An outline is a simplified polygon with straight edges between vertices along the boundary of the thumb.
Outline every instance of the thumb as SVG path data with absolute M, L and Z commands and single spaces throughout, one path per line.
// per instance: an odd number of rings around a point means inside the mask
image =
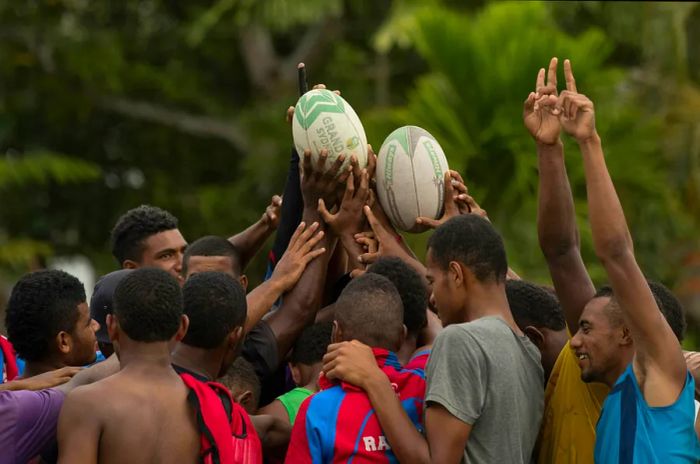
M 377 220 L 374 214 L 369 206 L 365 205 L 363 209 L 364 209 L 365 215 L 366 216 L 370 226 L 375 234 L 375 235 L 381 242 L 381 237 L 385 237 L 388 233 L 381 223 Z
M 320 215 L 324 222 L 328 223 L 327 224 L 333 220 L 333 216 L 327 209 L 325 203 L 323 199 L 319 199 L 318 207 L 318 211 Z
M 441 225 L 440 221 L 435 219 L 430 218 L 421 216 L 421 217 L 416 218 L 416 223 L 423 225 L 425 225 L 431 228 L 436 228 Z
M 524 103 L 524 106 L 523 111 L 525 115 L 527 115 L 531 113 L 535 110 L 535 104 L 537 100 L 537 94 L 533 92 L 531 92 L 528 96 Z

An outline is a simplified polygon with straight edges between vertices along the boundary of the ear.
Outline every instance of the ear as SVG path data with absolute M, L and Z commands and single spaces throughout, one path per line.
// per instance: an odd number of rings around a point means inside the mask
M 242 390 L 234 399 L 237 403 L 243 406 L 247 411 L 251 409 L 252 405 L 253 395 L 250 390 Z
M 69 354 L 72 348 L 72 338 L 70 334 L 64 331 L 60 331 L 56 336 L 56 343 L 59 353 L 65 355 Z
M 448 265 L 448 275 L 449 281 L 453 283 L 456 287 L 460 287 L 466 284 L 466 278 L 463 266 L 459 263 L 455 261 L 451 261 Z
M 189 320 L 188 316 L 183 314 L 181 317 L 180 326 L 177 331 L 174 337 L 175 341 L 180 341 L 183 339 L 187 332 L 189 325 Z
M 229 335 L 228 340 L 230 348 L 231 347 L 237 347 L 242 339 L 243 337 L 243 325 L 236 327 Z
M 118 340 L 119 336 L 118 335 L 118 322 L 116 318 L 113 314 L 107 314 L 106 317 L 107 330 L 110 341 L 113 343 Z
M 343 341 L 342 336 L 342 330 L 336 320 L 333 321 L 333 326 L 331 339 L 331 343 L 338 343 L 342 341 Z
M 246 275 L 244 274 L 243 274 L 239 277 L 239 281 L 243 288 L 247 291 L 248 283 L 248 279 Z
M 623 325 L 620 330 L 621 330 L 620 341 L 620 345 L 625 346 L 633 344 L 633 340 L 630 331 L 628 327 Z
M 399 347 L 401 347 L 407 338 L 408 337 L 408 333 L 407 328 L 405 324 L 402 324 L 402 330 L 399 342 Z
M 531 340 L 532 343 L 536 345 L 539 350 L 542 351 L 545 341 L 545 337 L 543 333 L 539 330 L 533 326 L 526 326 L 523 331 L 527 337 Z
M 300 386 L 304 386 L 302 383 L 302 376 L 300 368 L 298 366 L 291 364 L 293 363 L 288 363 L 289 368 L 295 385 Z
M 122 263 L 122 268 L 125 269 L 136 269 L 140 267 L 140 265 L 136 262 L 132 260 L 128 259 Z

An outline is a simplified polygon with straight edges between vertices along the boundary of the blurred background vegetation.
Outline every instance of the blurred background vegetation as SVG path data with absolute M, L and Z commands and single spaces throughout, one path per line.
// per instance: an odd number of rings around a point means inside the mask
M 209 1 L 137 0 L 94 2 L 87 0 L 0 1 L 0 246 L 0 277 L 5 295 L 17 275 L 62 257 L 85 256 L 99 275 L 116 268 L 109 251 L 109 232 L 119 214 L 144 202 L 164 207 L 179 217 L 183 234 L 191 241 L 204 234 L 230 235 L 258 219 L 273 194 L 282 192 L 291 146 L 291 131 L 284 121 L 285 109 L 296 102 L 296 62 L 306 62 L 310 83 L 322 82 L 341 91 L 360 116 L 375 150 L 395 127 L 409 123 L 422 126 L 436 136 L 447 153 L 449 165 L 463 174 L 472 192 L 505 237 L 511 266 L 524 278 L 548 284 L 548 274 L 535 237 L 537 175 L 534 145 L 521 123 L 522 101 L 533 88 L 536 73 L 553 56 L 571 59 L 579 88 L 596 102 L 597 121 L 611 171 L 634 236 L 638 258 L 646 274 L 673 287 L 686 305 L 691 326 L 686 346 L 700 348 L 700 169 L 700 5 L 693 3 L 419 1 L 305 0 L 213 0 Z M 577 204 L 584 257 L 597 284 L 605 277 L 592 252 L 582 168 L 577 147 L 566 139 L 567 164 Z M 254 282 L 263 275 L 264 252 L 247 271 Z M 427 233 L 407 238 L 418 254 L 423 255 Z

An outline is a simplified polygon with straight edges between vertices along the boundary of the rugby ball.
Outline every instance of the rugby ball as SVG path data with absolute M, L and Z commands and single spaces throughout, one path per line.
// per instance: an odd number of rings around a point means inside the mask
M 351 106 L 341 97 L 326 89 L 314 89 L 302 95 L 295 106 L 293 122 L 293 140 L 298 153 L 301 158 L 307 148 L 311 151 L 312 159 L 315 164 L 322 149 L 328 149 L 328 158 L 324 166 L 327 171 L 342 153 L 346 157 L 341 170 L 349 165 L 351 155 L 356 155 L 360 168 L 367 167 L 367 140 L 364 129 L 357 115 Z
M 446 157 L 440 145 L 430 133 L 420 127 L 412 126 L 404 126 L 394 131 L 386 138 L 379 151 L 376 170 L 376 180 L 377 192 L 381 206 L 395 228 L 403 231 L 416 233 L 426 230 L 427 226 L 416 224 L 416 218 L 422 216 L 437 219 L 443 214 L 444 200 L 444 176 L 448 169 Z

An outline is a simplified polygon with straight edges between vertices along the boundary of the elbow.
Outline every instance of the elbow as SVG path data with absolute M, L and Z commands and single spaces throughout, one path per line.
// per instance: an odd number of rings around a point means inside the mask
M 633 258 L 633 249 L 631 245 L 631 241 L 626 238 L 628 237 L 623 237 L 604 241 L 594 241 L 594 245 L 596 256 L 604 266 L 608 263 L 615 263 L 625 261 L 631 257 Z

